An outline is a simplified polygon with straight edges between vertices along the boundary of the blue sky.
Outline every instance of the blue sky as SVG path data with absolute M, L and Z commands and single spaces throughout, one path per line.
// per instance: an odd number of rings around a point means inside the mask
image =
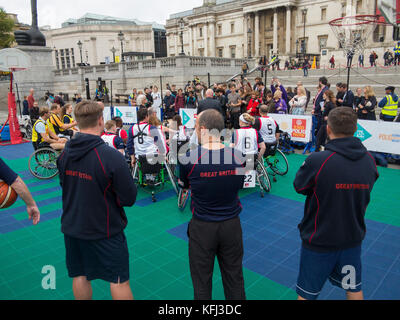
M 61 23 L 70 18 L 78 18 L 82 16 L 86 13 L 93 13 L 125 18 L 135 18 L 142 21 L 150 22 L 154 21 L 161 24 L 165 24 L 165 20 L 169 17 L 170 14 L 191 9 L 202 5 L 203 0 L 155 0 L 147 1 L 133 0 L 129 1 L 125 0 L 111 0 L 107 1 L 103 0 L 38 0 L 38 8 L 39 26 L 49 25 L 53 28 L 57 28 L 61 27 Z M 0 7 L 2 7 L 8 12 L 18 14 L 19 21 L 24 23 L 31 24 L 31 10 L 30 5 L 31 1 L 27 0 L 0 0 Z

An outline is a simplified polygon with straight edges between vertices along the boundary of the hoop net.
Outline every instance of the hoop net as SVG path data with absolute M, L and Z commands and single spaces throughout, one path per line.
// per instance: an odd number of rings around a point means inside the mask
M 347 16 L 340 18 L 332 20 L 329 24 L 332 30 L 339 41 L 341 49 L 343 50 L 347 57 L 353 56 L 357 53 L 362 55 L 366 47 L 367 40 L 372 33 L 375 29 L 377 25 L 381 23 L 378 15 L 360 15 L 356 16 Z

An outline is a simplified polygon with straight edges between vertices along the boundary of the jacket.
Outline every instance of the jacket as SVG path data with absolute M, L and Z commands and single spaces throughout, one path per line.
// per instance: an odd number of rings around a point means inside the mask
M 58 159 L 57 164 L 62 189 L 63 211 L 61 219 L 62 231 L 65 235 L 84 240 L 97 240 L 111 237 L 124 230 L 127 224 L 127 218 L 123 206 L 133 206 L 136 200 L 137 190 L 127 164 L 123 155 L 116 150 L 106 145 L 100 136 L 79 133 L 66 144 L 65 149 Z
M 311 154 L 306 160 L 297 173 L 294 182 L 296 192 L 307 196 L 304 209 L 304 216 L 298 227 L 304 247 L 313 250 L 323 252 L 342 250 L 360 245 L 365 236 L 366 228 L 364 217 L 368 205 L 370 201 L 370 195 L 376 181 L 379 176 L 374 159 L 357 137 L 348 137 L 330 141 L 325 147 L 325 151 Z

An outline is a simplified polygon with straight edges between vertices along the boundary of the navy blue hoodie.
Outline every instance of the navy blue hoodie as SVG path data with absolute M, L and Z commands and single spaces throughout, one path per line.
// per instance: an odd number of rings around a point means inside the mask
M 63 211 L 61 219 L 63 233 L 74 238 L 89 240 L 95 240 L 109 238 L 125 229 L 127 223 L 127 219 L 123 206 L 132 206 L 136 201 L 137 190 L 127 164 L 121 153 L 105 144 L 100 136 L 79 133 L 68 142 L 63 153 L 58 157 L 57 164 L 60 174 L 60 182 L 62 189 Z
M 379 175 L 374 160 L 358 138 L 350 137 L 332 140 L 326 145 L 324 152 L 314 153 L 308 157 L 296 175 L 294 186 L 297 192 L 307 196 L 304 211 L 304 217 L 299 226 L 303 246 L 309 249 L 322 252 L 341 250 L 359 245 L 365 237 L 366 229 L 364 218 L 367 207 L 370 201 L 370 193 Z

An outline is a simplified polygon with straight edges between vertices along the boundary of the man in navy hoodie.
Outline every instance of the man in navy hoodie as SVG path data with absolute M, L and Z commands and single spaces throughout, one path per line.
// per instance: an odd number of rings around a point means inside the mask
M 294 181 L 294 186 L 297 192 L 307 196 L 304 212 L 304 217 L 299 226 L 302 242 L 300 268 L 297 285 L 297 291 L 300 300 L 305 299 L 313 300 L 317 298 L 325 283 L 328 278 L 332 284 L 347 290 L 347 298 L 354 300 L 363 299 L 363 294 L 361 288 L 361 244 L 365 236 L 366 230 L 364 218 L 366 210 L 370 200 L 370 193 L 379 175 L 373 158 L 363 145 L 359 139 L 354 137 L 357 127 L 357 115 L 353 110 L 347 107 L 338 107 L 331 111 L 328 118 L 327 131 L 330 140 L 324 151 L 310 155 L 299 170 Z
M 73 290 L 75 298 L 79 300 L 92 298 L 91 280 L 101 279 L 110 283 L 111 294 L 113 299 L 133 299 L 129 283 L 129 256 L 126 238 L 123 231 L 128 223 L 123 207 L 133 205 L 136 199 L 137 190 L 124 157 L 116 150 L 106 145 L 100 136 L 104 129 L 103 107 L 97 103 L 84 100 L 75 107 L 75 115 L 80 131 L 66 145 L 64 152 L 58 157 L 57 164 L 60 174 L 60 182 L 62 189 L 63 213 L 61 218 L 62 230 L 65 238 L 66 256 L 66 262 L 69 276 L 73 279 Z

